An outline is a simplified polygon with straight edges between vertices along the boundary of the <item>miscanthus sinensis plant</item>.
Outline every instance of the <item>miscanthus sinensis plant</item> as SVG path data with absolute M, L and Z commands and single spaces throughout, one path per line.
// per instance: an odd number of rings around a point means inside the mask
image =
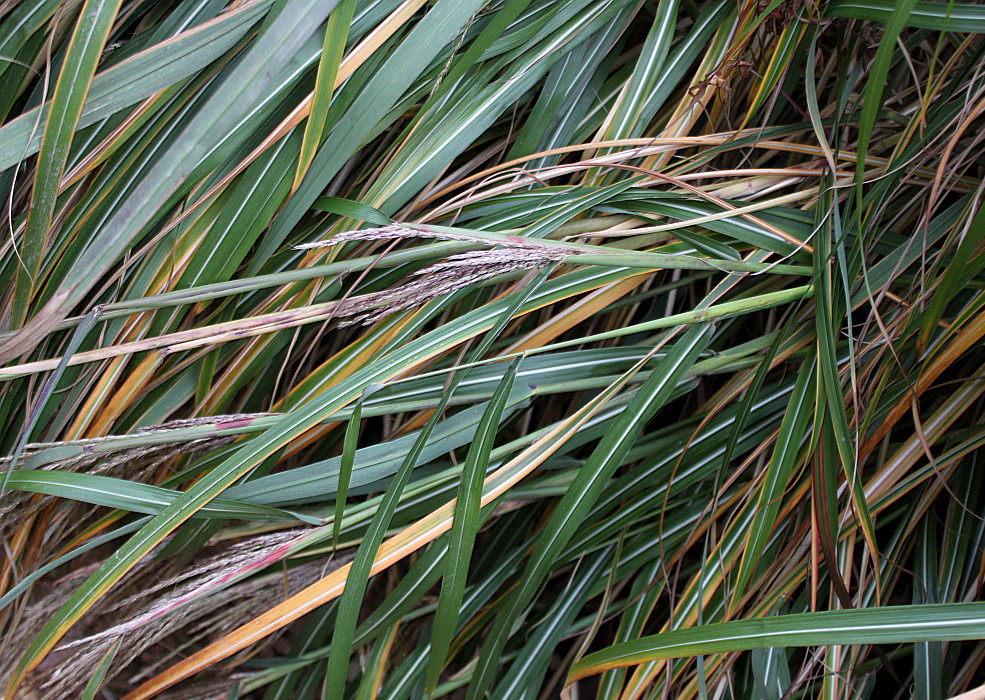
M 512 699 L 940 698 L 984 696 L 985 394 L 985 7 L 977 3 L 903 0 L 10 0 L 0 3 L 0 442 L 0 675 L 3 698 Z

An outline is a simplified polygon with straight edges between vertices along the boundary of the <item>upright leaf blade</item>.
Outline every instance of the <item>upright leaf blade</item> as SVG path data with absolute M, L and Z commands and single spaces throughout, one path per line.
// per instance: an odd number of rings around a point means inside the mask
M 61 180 L 75 133 L 75 129 L 106 41 L 122 0 L 86 0 L 69 43 L 62 70 L 59 75 L 44 129 L 23 241 L 19 254 L 19 265 L 11 308 L 10 324 L 14 328 L 20 328 L 26 319 L 30 302 L 38 282 L 37 278 L 55 208 Z
M 433 693 L 450 646 L 464 595 L 467 576 L 476 534 L 481 523 L 480 518 L 482 487 L 494 442 L 508 398 L 513 386 L 521 360 L 519 356 L 510 364 L 485 412 L 467 456 L 456 499 L 454 522 L 449 535 L 449 546 L 438 604 L 432 628 L 428 666 L 424 687 L 424 694 L 430 698 Z
M 348 35 L 357 0 L 341 0 L 334 11 L 330 14 L 326 25 L 324 43 L 318 69 L 311 107 L 305 127 L 304 135 L 293 185 L 294 190 L 300 184 L 321 142 L 328 113 Z
M 570 538 L 581 525 L 582 519 L 599 497 L 609 479 L 631 448 L 638 433 L 662 406 L 711 340 L 715 328 L 707 326 L 695 326 L 685 332 L 657 368 L 639 388 L 626 408 L 619 416 L 581 469 L 561 500 L 537 541 L 517 588 L 510 596 L 508 605 L 498 616 L 487 637 L 467 696 L 468 700 L 482 698 L 491 684 L 503 650 L 515 623 L 526 606 L 536 593 L 549 569 Z
M 221 86 L 189 121 L 180 135 L 133 188 L 128 197 L 79 257 L 74 268 L 48 302 L 18 334 L 0 343 L 0 362 L 32 348 L 62 320 L 112 266 L 143 228 L 155 219 L 202 157 L 226 137 L 230 129 L 246 115 L 269 89 L 274 77 L 292 60 L 299 49 L 339 0 L 291 0 L 259 37 L 248 53 L 225 78 Z

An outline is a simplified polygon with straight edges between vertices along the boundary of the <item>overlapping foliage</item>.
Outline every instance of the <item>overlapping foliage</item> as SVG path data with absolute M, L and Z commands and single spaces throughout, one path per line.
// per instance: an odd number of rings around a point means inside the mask
M 4 431 L 0 670 L 7 698 L 586 698 L 948 697 L 983 684 L 985 606 L 980 600 L 985 562 L 985 355 L 985 185 L 985 9 L 976 4 L 915 1 L 609 0 L 41 0 L 0 3 L 0 189 L 4 198 L 0 415 Z

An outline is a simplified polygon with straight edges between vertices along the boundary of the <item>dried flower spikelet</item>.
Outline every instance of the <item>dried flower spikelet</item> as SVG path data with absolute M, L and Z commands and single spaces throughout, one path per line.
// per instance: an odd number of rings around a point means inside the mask
M 451 256 L 447 260 L 433 264 L 416 272 L 417 279 L 393 289 L 351 300 L 338 312 L 339 316 L 354 317 L 342 322 L 340 326 L 372 323 L 398 311 L 419 307 L 432 300 L 489 279 L 520 270 L 533 269 L 564 258 L 564 252 L 544 247 L 515 247 L 468 252 Z
M 77 697 L 77 690 L 91 674 L 91 670 L 119 640 L 123 641 L 116 653 L 110 675 L 114 677 L 152 647 L 164 643 L 168 651 L 148 664 L 142 660 L 139 668 L 131 669 L 137 674 L 125 680 L 129 686 L 136 685 L 182 655 L 188 643 L 177 640 L 199 640 L 215 638 L 262 612 L 282 598 L 286 589 L 290 595 L 306 587 L 325 574 L 327 568 L 336 568 L 351 559 L 351 555 L 335 556 L 327 567 L 324 561 L 316 561 L 273 573 L 264 571 L 259 577 L 237 580 L 250 565 L 268 563 L 271 556 L 282 551 L 289 542 L 297 538 L 297 530 L 255 537 L 222 550 L 201 564 L 159 583 L 145 586 L 136 594 L 113 604 L 113 609 L 124 614 L 124 621 L 96 633 L 60 646 L 57 651 L 71 655 L 35 682 L 48 699 Z
M 288 531 L 256 537 L 225 549 L 221 555 L 213 557 L 190 569 L 181 572 L 157 584 L 144 588 L 134 595 L 118 603 L 116 607 L 123 609 L 133 608 L 136 604 L 153 597 L 156 593 L 184 584 L 141 608 L 140 612 L 124 622 L 86 638 L 62 645 L 59 649 L 68 649 L 108 637 L 116 638 L 136 630 L 196 599 L 215 593 L 231 578 L 230 573 L 258 560 L 263 560 L 271 553 L 298 536 L 297 532 Z
M 342 319 L 340 327 L 373 323 L 396 312 L 421 306 L 432 300 L 483 281 L 520 270 L 534 269 L 566 258 L 571 252 L 539 241 L 519 239 L 493 242 L 478 236 L 456 232 L 423 230 L 395 224 L 378 228 L 343 232 L 329 240 L 299 245 L 298 250 L 326 247 L 345 242 L 380 240 L 399 238 L 428 238 L 469 242 L 496 247 L 456 254 L 417 271 L 414 280 L 396 288 L 345 300 L 336 308 L 335 317 Z
M 397 238 L 434 238 L 444 240 L 454 240 L 484 243 L 483 240 L 466 234 L 448 233 L 441 233 L 414 229 L 398 224 L 393 224 L 382 227 L 342 232 L 337 234 L 330 239 L 296 245 L 295 249 L 302 250 L 329 247 L 342 243 L 357 241 L 387 240 Z
M 189 439 L 180 429 L 209 424 L 230 423 L 249 420 L 273 414 L 261 413 L 222 415 L 176 420 L 162 424 L 135 429 L 125 436 L 114 435 L 60 443 L 29 443 L 21 456 L 21 469 L 26 460 L 50 450 L 56 454 L 70 447 L 76 450 L 71 456 L 47 461 L 42 459 L 34 468 L 47 471 L 74 472 L 141 480 L 144 474 L 158 470 L 161 464 L 177 456 L 193 454 L 218 447 L 235 439 L 236 435 L 216 435 Z M 7 538 L 34 514 L 60 500 L 56 496 L 38 495 L 24 491 L 13 491 L 5 495 L 0 510 L 0 538 Z M 97 511 L 86 505 L 61 500 L 60 507 L 66 519 L 74 525 L 53 531 L 47 545 L 57 549 L 58 543 L 70 539 L 88 520 L 83 514 Z M 129 438 L 157 435 L 155 443 L 134 447 L 125 447 Z M 9 468 L 10 457 L 0 457 L 0 469 Z M 120 447 L 114 450 L 114 443 L 119 443 Z
M 469 242 L 489 246 L 494 245 L 502 249 L 519 250 L 540 250 L 546 255 L 558 255 L 558 249 L 554 246 L 536 239 L 519 239 L 515 237 L 511 239 L 494 241 L 463 231 L 435 230 L 420 228 L 413 228 L 399 224 L 392 224 L 382 227 L 342 232 L 334 235 L 331 239 L 301 244 L 294 247 L 299 250 L 323 248 L 347 242 L 385 240 L 403 238 L 421 238 L 451 241 Z M 562 257 L 573 254 L 573 251 L 563 251 Z

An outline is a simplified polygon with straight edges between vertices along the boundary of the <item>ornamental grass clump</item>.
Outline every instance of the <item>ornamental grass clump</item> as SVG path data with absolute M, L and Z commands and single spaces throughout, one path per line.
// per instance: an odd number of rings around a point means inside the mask
M 0 698 L 255 698 L 259 700 L 598 698 L 973 698 L 985 693 L 985 426 L 985 6 L 931 1 L 425 0 L 10 0 L 0 3 L 0 248 L 0 644 Z

